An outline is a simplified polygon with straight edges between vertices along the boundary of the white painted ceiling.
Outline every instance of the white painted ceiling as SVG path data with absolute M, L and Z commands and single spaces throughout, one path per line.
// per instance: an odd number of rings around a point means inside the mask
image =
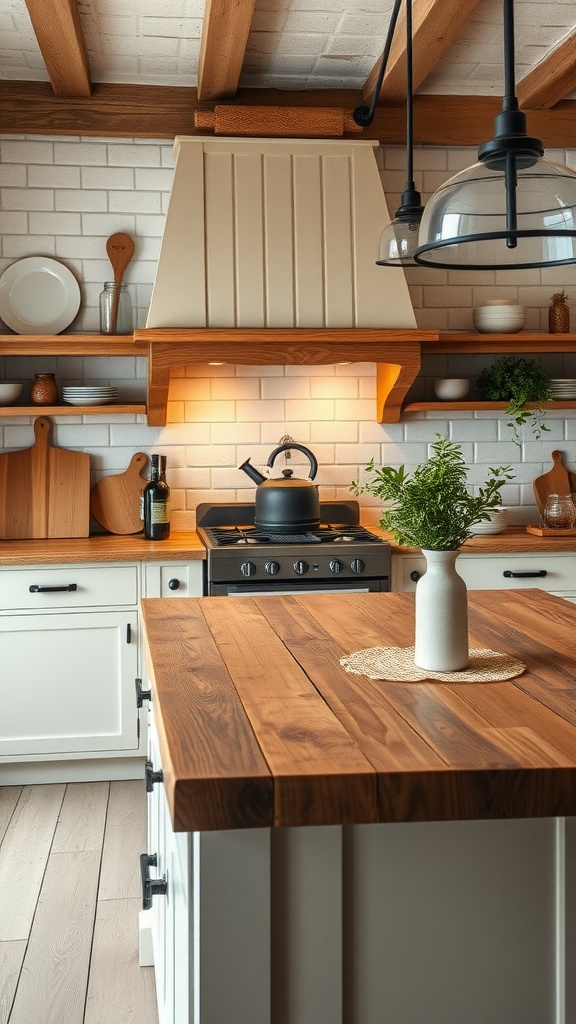
M 383 47 L 392 0 L 257 0 L 239 86 L 288 89 L 361 88 Z M 78 0 L 78 8 L 85 38 L 93 82 L 196 86 L 205 0 Z M 454 45 L 417 91 L 424 93 L 499 95 L 503 94 L 502 58 L 502 0 L 483 0 Z M 576 18 L 575 2 L 516 0 L 516 76 L 519 81 L 544 55 L 572 29 Z M 24 0 L 0 0 L 0 79 L 47 81 L 48 77 Z

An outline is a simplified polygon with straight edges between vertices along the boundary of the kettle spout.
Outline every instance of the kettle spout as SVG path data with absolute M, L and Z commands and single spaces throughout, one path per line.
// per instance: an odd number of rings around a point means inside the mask
M 249 459 L 245 460 L 238 468 L 246 473 L 257 486 L 266 480 L 265 476 L 258 471 L 254 466 L 252 466 Z

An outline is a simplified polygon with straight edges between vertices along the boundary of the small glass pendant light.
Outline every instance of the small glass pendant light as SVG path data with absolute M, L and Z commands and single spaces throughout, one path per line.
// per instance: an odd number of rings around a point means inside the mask
M 450 179 L 429 199 L 423 214 L 415 260 L 418 264 L 451 269 L 526 269 L 576 263 L 576 174 L 568 168 L 542 159 L 544 150 L 541 140 L 527 136 L 525 115 L 519 109 L 515 93 L 513 0 L 503 0 L 505 93 L 502 112 L 495 118 L 495 138 L 481 145 L 478 152 L 478 162 Z
M 420 193 L 416 191 L 413 176 L 413 107 L 412 42 L 412 0 L 406 0 L 406 179 L 406 188 L 402 194 L 400 207 L 396 211 L 393 221 L 385 228 L 380 237 L 378 265 L 391 266 L 401 266 L 418 265 L 413 257 L 419 242 L 419 230 L 423 212 Z

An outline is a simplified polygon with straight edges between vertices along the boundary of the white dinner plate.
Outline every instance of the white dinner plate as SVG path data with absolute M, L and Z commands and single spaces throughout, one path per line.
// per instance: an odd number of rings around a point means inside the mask
M 79 310 L 81 297 L 79 284 L 70 270 L 59 261 L 46 257 L 27 257 L 9 265 L 0 278 L 0 316 L 7 326 L 18 333 L 35 335 L 60 333 L 71 323 Z
M 73 388 L 63 387 L 63 394 L 70 394 L 78 397 L 85 395 L 99 396 L 118 393 L 118 388 Z
M 72 397 L 66 397 L 64 400 L 66 404 L 82 406 L 82 405 L 89 406 L 113 404 L 115 400 L 115 397 L 99 397 L 101 398 L 89 397 L 78 398 Z

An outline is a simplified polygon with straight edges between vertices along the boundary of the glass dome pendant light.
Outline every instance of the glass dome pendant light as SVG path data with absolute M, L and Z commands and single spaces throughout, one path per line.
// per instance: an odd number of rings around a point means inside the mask
M 495 138 L 479 146 L 477 163 L 448 180 L 430 199 L 423 214 L 415 260 L 416 264 L 451 269 L 524 269 L 564 265 L 576 262 L 576 174 L 568 168 L 542 159 L 544 150 L 541 140 L 527 136 L 525 114 L 520 110 L 515 93 L 513 0 L 503 0 L 505 93 L 502 110 L 495 119 Z
M 412 36 L 412 0 L 406 0 L 406 186 L 401 198 L 401 205 L 396 211 L 394 218 L 381 234 L 379 248 L 379 258 L 375 263 L 385 266 L 418 266 L 413 256 L 419 243 L 419 230 L 423 212 L 420 193 L 416 190 L 413 178 L 413 113 Z

